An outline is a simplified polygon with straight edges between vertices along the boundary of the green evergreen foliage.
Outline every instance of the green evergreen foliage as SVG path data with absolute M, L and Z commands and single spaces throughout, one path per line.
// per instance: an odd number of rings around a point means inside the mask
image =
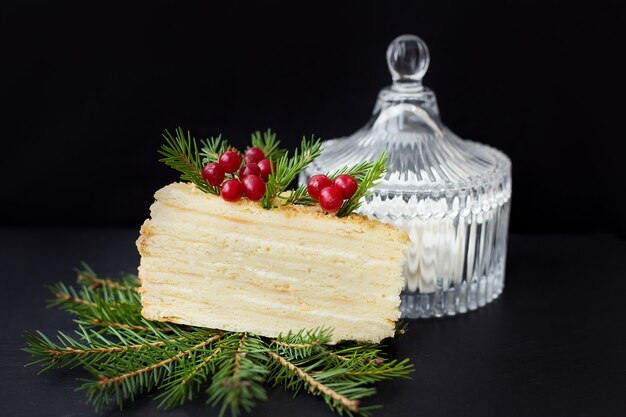
M 85 391 L 89 402 L 99 410 L 114 402 L 120 407 L 144 393 L 158 391 L 156 398 L 160 405 L 167 408 L 183 404 L 203 391 L 207 396 L 207 403 L 220 409 L 220 414 L 238 415 L 243 411 L 250 412 L 257 402 L 267 400 L 266 385 L 280 385 L 296 393 L 303 391 L 322 397 L 332 410 L 349 415 L 368 415 L 374 407 L 361 405 L 361 399 L 374 395 L 373 383 L 386 379 L 407 378 L 413 368 L 407 359 L 400 361 L 386 359 L 381 345 L 346 342 L 330 345 L 332 330 L 324 328 L 289 332 L 272 339 L 249 334 L 150 321 L 142 317 L 137 276 L 126 274 L 119 280 L 99 277 L 85 265 L 78 273 L 76 286 L 57 284 L 50 288 L 54 296 L 49 304 L 74 315 L 77 328 L 72 335 L 59 332 L 54 339 L 38 331 L 26 334 L 27 351 L 36 359 L 27 365 L 41 365 L 40 373 L 56 367 L 81 368 L 93 375 L 93 379 L 82 380 L 78 389 Z
M 279 159 L 287 152 L 286 149 L 280 148 L 280 140 L 277 139 L 277 135 L 269 129 L 262 133 L 259 131 L 257 131 L 252 134 L 251 141 L 253 147 L 257 147 L 261 149 L 265 155 L 266 159 L 273 160 L 275 161 Z
M 308 195 L 306 183 L 290 192 L 286 192 L 291 182 L 321 154 L 322 146 L 320 139 L 314 137 L 302 139 L 300 148 L 296 149 L 291 157 L 285 149 L 280 148 L 280 142 L 270 129 L 264 132 L 253 132 L 251 140 L 252 146 L 260 148 L 268 158 L 275 163 L 266 183 L 266 193 L 260 201 L 261 206 L 268 210 L 279 205 L 295 204 L 312 206 L 318 203 Z M 175 130 L 175 136 L 166 130 L 163 136 L 166 142 L 158 152 L 164 156 L 160 161 L 180 172 L 182 180 L 192 182 L 203 192 L 220 195 L 220 187 L 211 185 L 203 179 L 202 172 L 204 165 L 218 161 L 221 154 L 227 150 L 233 149 L 221 135 L 202 140 L 199 148 L 195 138 L 187 131 L 186 135 L 180 127 Z M 371 194 L 373 188 L 379 183 L 386 171 L 385 164 L 388 158 L 385 151 L 376 162 L 364 162 L 351 166 L 347 166 L 327 174 L 331 180 L 342 174 L 348 174 L 354 177 L 359 186 L 354 196 L 346 201 L 337 213 L 337 217 L 346 217 L 361 206 L 363 198 Z
M 338 218 L 347 216 L 362 205 L 362 200 L 373 193 L 373 188 L 378 184 L 385 174 L 387 169 L 385 165 L 388 160 L 387 151 L 384 151 L 381 155 L 378 160 L 374 162 L 368 170 L 364 172 L 362 178 L 357 180 L 358 184 L 358 188 L 354 195 L 350 199 L 346 200 L 337 213 Z
M 295 150 L 293 156 L 289 157 L 288 152 L 276 161 L 276 165 L 269 177 L 266 186 L 266 194 L 261 200 L 261 205 L 267 209 L 274 207 L 276 198 L 287 189 L 296 176 L 312 163 L 321 153 L 321 141 L 313 136 L 309 139 L 303 137 L 300 148 Z

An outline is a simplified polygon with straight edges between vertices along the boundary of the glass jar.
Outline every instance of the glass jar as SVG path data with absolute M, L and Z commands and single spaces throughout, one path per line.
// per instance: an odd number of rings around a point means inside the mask
M 403 35 L 393 40 L 387 51 L 387 61 L 394 83 L 380 92 L 372 117 L 366 125 L 351 136 L 324 142 L 322 155 L 299 177 L 302 184 L 313 174 L 332 171 L 340 167 L 378 158 L 385 149 L 389 152 L 388 171 L 384 179 L 365 200 L 358 212 L 406 230 L 412 242 L 404 269 L 406 284 L 402 294 L 401 313 L 404 318 L 439 317 L 473 310 L 495 299 L 503 291 L 511 191 L 511 162 L 505 154 L 489 146 L 460 138 L 442 124 L 434 92 L 421 84 L 429 63 L 429 54 L 426 44 L 415 35 Z

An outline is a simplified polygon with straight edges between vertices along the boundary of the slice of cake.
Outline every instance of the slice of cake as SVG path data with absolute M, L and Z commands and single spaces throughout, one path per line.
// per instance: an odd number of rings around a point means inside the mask
M 402 272 L 408 241 L 407 234 L 396 228 L 354 213 L 341 218 L 323 212 L 319 206 L 289 205 L 268 209 L 248 199 L 228 203 L 218 195 L 207 193 L 190 183 L 173 183 L 159 190 L 151 207 L 151 218 L 145 221 L 137 244 L 141 257 L 139 272 L 141 282 L 142 314 L 148 319 L 256 334 L 271 337 L 294 330 L 324 327 L 333 328 L 333 341 L 352 340 L 377 342 L 394 334 L 395 323 L 399 317 L 400 292 L 404 284 Z

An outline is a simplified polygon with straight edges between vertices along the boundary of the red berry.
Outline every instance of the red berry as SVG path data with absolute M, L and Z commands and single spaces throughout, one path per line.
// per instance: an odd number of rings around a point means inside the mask
M 321 174 L 316 174 L 311 177 L 308 182 L 307 187 L 308 192 L 311 197 L 316 200 L 319 200 L 321 191 L 326 188 L 331 186 L 332 184 L 331 180 L 325 175 Z
M 325 188 L 321 190 L 319 197 L 319 201 L 320 205 L 324 210 L 328 212 L 333 213 L 339 210 L 342 205 L 344 200 L 340 189 L 334 186 L 330 186 Z
M 217 163 L 213 162 L 204 166 L 202 173 L 203 178 L 212 186 L 219 186 L 224 179 L 224 175 L 225 175 L 223 171 Z
M 243 196 L 244 192 L 244 187 L 242 183 L 238 180 L 230 179 L 223 183 L 221 187 L 221 194 L 222 198 L 226 201 L 233 202 L 238 201 Z
M 245 162 L 248 163 L 257 163 L 262 160 L 266 158 L 264 153 L 260 148 L 256 147 L 249 147 L 245 152 Z
M 350 175 L 346 174 L 342 174 L 337 177 L 333 182 L 334 186 L 340 189 L 341 192 L 344 199 L 349 199 L 354 195 L 358 188 L 358 184 L 356 180 Z
M 240 169 L 239 174 L 239 178 L 242 179 L 246 176 L 249 175 L 253 175 L 260 176 L 261 171 L 259 167 L 256 163 L 247 163 Z
M 219 165 L 222 170 L 226 173 L 232 173 L 236 172 L 239 168 L 241 164 L 242 160 L 241 156 L 235 151 L 225 151 L 219 158 Z
M 267 181 L 271 172 L 273 165 L 274 171 L 276 167 L 276 164 L 272 161 L 265 159 L 264 159 L 260 161 L 259 160 L 258 165 L 260 169 L 260 174 L 261 178 L 265 181 Z
M 250 200 L 257 201 L 261 199 L 264 195 L 266 191 L 266 185 L 264 181 L 260 177 L 256 175 L 246 175 L 242 180 L 244 191 L 245 196 Z

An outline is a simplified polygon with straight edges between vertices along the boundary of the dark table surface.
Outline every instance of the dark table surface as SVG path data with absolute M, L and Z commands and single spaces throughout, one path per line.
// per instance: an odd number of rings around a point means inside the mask
M 513 235 L 510 240 L 505 291 L 499 299 L 477 311 L 451 318 L 410 321 L 406 335 L 391 346 L 391 355 L 411 358 L 416 368 L 413 379 L 381 383 L 374 402 L 385 405 L 376 416 L 562 416 L 625 416 L 626 410 L 626 242 L 606 235 L 582 236 L 535 236 Z M 2 229 L 0 233 L 0 259 L 2 267 L 1 301 L 4 311 L 3 336 L 0 342 L 0 416 L 85 416 L 95 414 L 80 392 L 74 392 L 76 371 L 57 370 L 38 377 L 36 368 L 23 368 L 31 357 L 20 350 L 24 331 L 38 329 L 52 335 L 57 330 L 72 330 L 71 320 L 65 313 L 43 307 L 48 295 L 44 285 L 60 281 L 73 282 L 73 268 L 85 259 L 96 271 L 110 275 L 122 271 L 135 271 L 138 259 L 134 246 L 137 230 Z M 319 398 L 301 395 L 295 399 L 278 388 L 269 391 L 269 401 L 258 406 L 252 415 L 265 416 L 295 415 L 302 416 L 333 415 Z M 120 411 L 111 409 L 99 414 L 107 416 L 207 416 L 217 414 L 200 400 L 168 412 L 158 409 L 150 399 L 144 397 Z

